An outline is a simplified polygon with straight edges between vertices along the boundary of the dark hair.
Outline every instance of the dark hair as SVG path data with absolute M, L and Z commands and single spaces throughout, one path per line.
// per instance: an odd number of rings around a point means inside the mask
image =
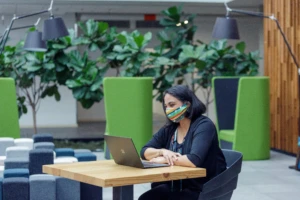
M 165 105 L 164 98 L 166 94 L 169 94 L 173 96 L 182 102 L 189 102 L 190 104 L 190 106 L 186 112 L 185 116 L 193 121 L 195 119 L 201 115 L 206 112 L 206 107 L 196 96 L 187 86 L 181 85 L 177 85 L 167 89 L 164 93 L 162 103 L 163 109 L 165 113 Z M 175 123 L 168 119 L 168 123 L 166 124 L 171 124 Z

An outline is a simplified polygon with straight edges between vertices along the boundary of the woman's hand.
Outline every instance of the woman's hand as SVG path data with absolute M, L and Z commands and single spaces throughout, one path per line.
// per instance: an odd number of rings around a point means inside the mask
M 177 161 L 178 157 L 182 156 L 180 155 L 182 154 L 178 153 L 168 150 L 164 149 L 162 150 L 160 151 L 162 151 L 162 155 L 166 160 L 169 165 L 174 165 L 174 161 Z
M 167 160 L 162 156 L 158 156 L 160 157 L 153 158 L 149 161 L 155 163 L 166 164 L 167 162 Z

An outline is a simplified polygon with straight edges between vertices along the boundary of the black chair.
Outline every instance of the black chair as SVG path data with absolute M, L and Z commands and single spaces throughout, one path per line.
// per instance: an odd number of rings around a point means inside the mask
M 227 169 L 223 172 L 209 181 L 205 184 L 204 183 L 203 189 L 199 196 L 198 200 L 230 200 L 234 190 L 236 189 L 238 180 L 238 174 L 240 173 L 242 165 L 242 161 L 243 155 L 239 152 L 236 151 L 223 149 L 223 153 L 225 157 L 227 165 Z

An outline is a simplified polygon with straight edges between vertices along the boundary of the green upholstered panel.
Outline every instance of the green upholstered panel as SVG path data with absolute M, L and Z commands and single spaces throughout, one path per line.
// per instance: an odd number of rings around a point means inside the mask
M 152 136 L 152 84 L 153 78 L 148 78 L 132 77 L 130 78 L 113 77 L 109 78 L 104 78 L 104 98 L 106 117 L 106 131 L 109 135 L 129 137 L 132 138 L 135 144 L 138 151 L 138 153 L 141 149 Z
M 220 140 L 222 140 L 233 143 L 235 139 L 235 131 L 233 130 L 220 130 L 219 137 Z
M 0 137 L 7 137 L 20 138 L 20 134 L 19 123 L 18 114 L 17 101 L 15 84 L 13 79 L 11 78 L 0 78 Z
M 236 112 L 235 123 L 235 141 L 233 144 L 233 149 L 242 152 L 244 160 L 252 160 L 269 159 L 270 155 L 270 112 L 269 89 L 269 77 L 242 77 L 239 83 Z

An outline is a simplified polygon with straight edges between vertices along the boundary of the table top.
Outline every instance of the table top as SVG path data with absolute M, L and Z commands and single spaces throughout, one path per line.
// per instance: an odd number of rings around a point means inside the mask
M 195 168 L 176 166 L 143 169 L 120 165 L 115 164 L 114 160 L 104 160 L 100 161 L 85 162 L 65 164 L 43 165 L 43 172 L 49 174 L 62 177 L 98 186 L 105 187 L 109 187 L 130 185 L 144 183 L 154 182 L 158 182 L 191 178 L 198 178 L 206 176 L 206 169 L 202 168 Z

